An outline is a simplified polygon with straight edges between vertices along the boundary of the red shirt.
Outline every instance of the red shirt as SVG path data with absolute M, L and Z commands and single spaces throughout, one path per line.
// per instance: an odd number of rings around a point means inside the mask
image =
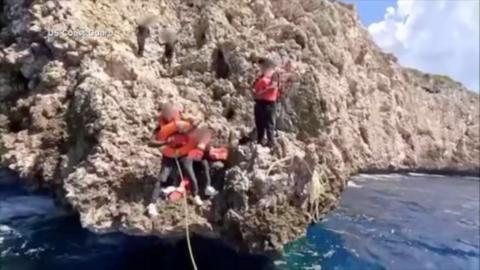
M 255 99 L 258 100 L 263 100 L 267 101 L 276 102 L 280 95 L 280 90 L 279 92 L 278 86 L 274 85 L 274 81 L 272 80 L 273 74 L 273 73 L 269 75 L 267 74 L 263 74 L 258 77 L 254 84 L 254 89 Z M 260 93 L 262 94 L 257 94 Z

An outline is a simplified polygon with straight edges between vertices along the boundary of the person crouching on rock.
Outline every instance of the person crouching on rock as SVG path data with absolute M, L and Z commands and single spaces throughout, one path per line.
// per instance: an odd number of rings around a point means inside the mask
M 153 136 L 149 144 L 150 146 L 159 147 L 165 147 L 167 144 L 171 147 L 175 147 L 183 145 L 188 141 L 188 136 L 187 134 L 193 127 L 189 119 L 184 120 L 182 117 L 181 111 L 172 104 L 167 104 L 163 106 L 162 111 L 158 119 L 158 123 Z M 158 200 L 162 192 L 168 193 L 168 190 L 162 189 L 161 185 L 167 182 L 170 175 L 176 167 L 175 157 L 164 153 L 166 148 L 162 148 L 163 157 L 162 158 L 162 166 L 159 178 L 155 183 L 150 204 L 147 208 L 150 215 L 154 216 L 158 215 L 155 204 Z M 166 130 L 171 127 L 175 127 L 175 130 Z
M 212 135 L 211 131 L 205 127 L 196 129 L 189 133 L 187 142 L 178 148 L 174 148 L 169 145 L 163 150 L 164 156 L 173 157 L 179 160 L 181 167 L 185 170 L 191 185 L 191 193 L 194 203 L 199 206 L 204 205 L 199 195 L 199 187 L 197 177 L 194 168 L 194 162 L 200 162 L 203 167 L 203 171 L 205 174 L 206 182 L 205 195 L 210 196 L 214 196 L 217 192 L 211 185 L 211 180 L 209 164 L 207 159 L 205 153 L 209 147 Z M 166 194 L 168 194 L 176 190 L 182 193 L 186 192 L 177 181 L 174 186 L 169 187 L 164 190 Z
M 208 156 L 208 151 L 212 138 L 212 131 L 205 127 L 202 127 L 192 132 L 190 139 L 192 143 L 195 147 L 189 151 L 187 155 L 182 160 L 182 164 L 187 173 L 192 184 L 192 188 L 191 192 L 194 199 L 194 203 L 198 205 L 202 205 L 203 203 L 198 193 L 199 187 L 197 178 L 193 166 L 194 162 L 199 162 L 202 164 L 202 168 L 205 175 L 206 183 L 204 192 L 206 196 L 210 197 L 216 195 L 217 191 L 213 187 L 211 184 L 211 179 L 209 163 Z
M 276 103 L 280 95 L 279 82 L 279 75 L 275 70 L 276 66 L 274 62 L 267 58 L 260 58 L 257 62 L 260 68 L 261 73 L 254 82 L 252 91 L 255 101 L 254 113 L 256 129 L 257 129 L 257 142 L 262 145 L 266 133 L 268 141 L 267 146 L 272 147 L 275 145 L 274 137 L 276 116 Z

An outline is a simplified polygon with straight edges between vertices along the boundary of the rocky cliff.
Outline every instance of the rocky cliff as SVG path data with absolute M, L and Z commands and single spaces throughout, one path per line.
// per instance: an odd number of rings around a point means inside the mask
M 232 155 L 225 168 L 214 172 L 216 184 L 222 191 L 208 205 L 201 207 L 190 206 L 192 229 L 202 233 L 214 233 L 249 251 L 274 251 L 303 234 L 308 223 L 317 220 L 335 206 L 349 176 L 360 170 L 430 169 L 479 170 L 479 96 L 450 79 L 403 68 L 396 63 L 395 57 L 381 52 L 360 25 L 354 6 L 327 0 L 256 0 L 194 1 L 166 0 L 160 1 L 96 0 L 49 1 L 37 0 L 2 0 L 1 4 L 0 99 L 0 149 L 3 164 L 27 176 L 32 176 L 52 188 L 80 214 L 82 225 L 96 232 L 119 230 L 129 233 L 166 235 L 181 231 L 184 225 L 182 204 L 159 203 L 161 217 L 151 218 L 144 212 L 161 165 L 161 155 L 158 149 L 148 147 L 147 142 L 155 126 L 159 105 L 172 100 L 183 106 L 184 110 L 202 120 L 215 130 L 217 143 L 231 145 Z M 292 82 L 286 88 L 279 114 L 279 146 L 272 151 L 249 142 L 253 125 L 253 103 L 249 90 L 256 73 L 252 60 L 254 55 L 266 55 L 278 61 L 295 60 L 299 65 Z M 177 33 L 176 53 L 171 68 L 162 64 L 164 49 L 161 31 L 165 26 Z M 146 40 L 144 57 L 137 57 L 137 24 L 151 14 L 155 17 L 150 27 L 151 37 Z

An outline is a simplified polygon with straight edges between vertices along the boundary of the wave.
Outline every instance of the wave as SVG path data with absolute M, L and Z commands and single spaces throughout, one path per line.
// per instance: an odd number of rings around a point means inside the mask
M 29 217 L 33 216 L 44 215 L 59 211 L 59 209 L 55 206 L 53 201 L 51 198 L 44 196 L 39 196 L 32 195 L 28 196 L 20 196 L 10 197 L 0 201 L 0 222 L 4 223 L 14 219 L 25 217 Z

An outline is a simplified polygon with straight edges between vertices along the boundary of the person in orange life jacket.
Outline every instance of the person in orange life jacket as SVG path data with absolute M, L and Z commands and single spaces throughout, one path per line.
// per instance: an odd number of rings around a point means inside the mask
M 164 153 L 167 155 L 176 155 L 185 170 L 188 177 L 191 183 L 191 194 L 192 194 L 194 203 L 201 206 L 203 203 L 198 193 L 198 182 L 193 165 L 194 165 L 194 162 L 201 162 L 206 178 L 207 184 L 206 182 L 205 194 L 208 196 L 212 196 L 216 194 L 216 190 L 211 185 L 210 169 L 209 167 L 208 160 L 204 159 L 205 155 L 211 140 L 211 131 L 204 127 L 192 131 L 188 137 L 188 141 L 182 148 L 181 153 Z M 168 194 L 176 190 L 181 192 L 185 191 L 180 187 L 176 187 L 181 184 L 178 180 L 174 185 L 163 189 L 164 193 Z
M 258 62 L 261 72 L 260 76 L 258 76 L 253 85 L 253 94 L 255 101 L 254 113 L 256 129 L 257 129 L 257 142 L 262 145 L 266 133 L 268 141 L 268 146 L 273 146 L 275 142 L 274 140 L 274 136 L 276 116 L 276 103 L 280 95 L 279 82 L 279 74 L 275 71 L 276 65 L 272 60 L 265 58 L 260 58 Z
M 170 136 L 166 140 L 160 139 L 160 130 L 168 124 L 182 120 L 182 116 L 181 111 L 171 104 L 167 104 L 163 106 L 162 111 L 158 119 L 158 124 L 150 141 L 149 145 L 156 147 L 164 147 L 167 145 L 174 147 L 185 144 L 187 140 L 187 133 L 189 130 L 180 126 L 178 132 Z M 159 178 L 155 183 L 151 198 L 151 202 L 148 207 L 149 214 L 152 216 L 158 215 L 155 204 L 159 198 L 162 191 L 161 184 L 167 182 L 169 176 L 176 167 L 176 162 L 174 158 L 167 155 L 163 155 L 162 160 L 162 166 Z
M 158 122 L 157 126 L 149 143 L 150 146 L 163 146 L 177 142 L 177 144 L 185 144 L 186 138 L 186 133 L 190 131 L 189 127 L 185 126 L 184 128 L 180 122 L 185 121 L 190 123 L 192 127 L 197 126 L 199 122 L 190 117 L 185 116 L 177 107 L 171 104 L 165 104 L 162 109 L 162 111 L 158 118 Z M 165 140 L 160 137 L 160 132 L 163 127 L 173 122 L 177 122 L 178 124 L 179 131 L 174 134 L 170 136 Z
M 191 133 L 190 139 L 194 141 L 194 148 L 190 150 L 186 156 L 182 158 L 182 164 L 191 182 L 191 190 L 194 201 L 198 206 L 203 204 L 198 194 L 199 187 L 198 186 L 198 182 L 193 166 L 194 162 L 199 162 L 202 164 L 202 168 L 205 175 L 206 183 L 204 193 L 208 196 L 213 196 L 217 194 L 217 192 L 211 185 L 211 180 L 209 162 L 207 158 L 208 156 L 207 152 L 210 146 L 211 141 L 212 137 L 212 131 L 205 127 L 201 127 Z

